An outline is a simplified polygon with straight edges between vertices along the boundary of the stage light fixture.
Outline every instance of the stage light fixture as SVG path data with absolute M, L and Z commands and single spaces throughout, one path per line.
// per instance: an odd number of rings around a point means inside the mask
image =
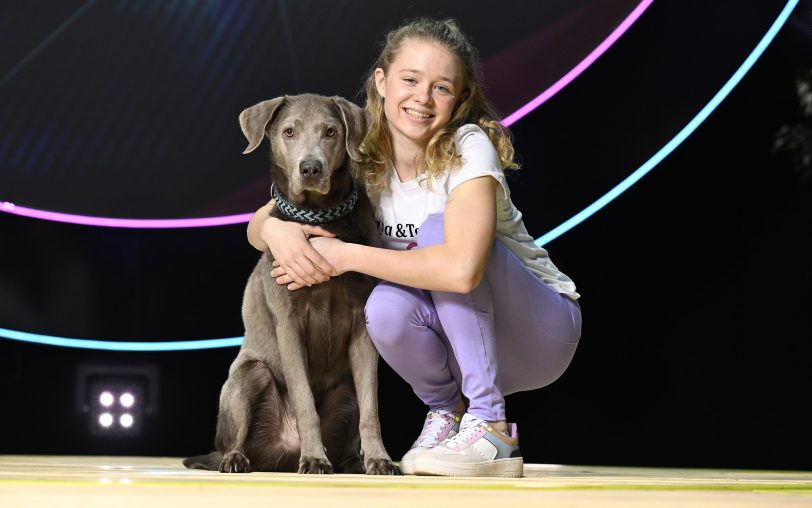
M 135 437 L 140 435 L 148 422 L 148 417 L 157 413 L 158 371 L 156 367 L 151 365 L 132 366 L 128 365 L 78 365 L 76 381 L 77 411 L 88 419 L 90 433 L 96 436 L 114 439 Z
M 135 400 L 133 395 L 129 392 L 125 392 L 120 396 L 119 401 L 122 406 L 126 408 L 130 408 L 134 404 Z

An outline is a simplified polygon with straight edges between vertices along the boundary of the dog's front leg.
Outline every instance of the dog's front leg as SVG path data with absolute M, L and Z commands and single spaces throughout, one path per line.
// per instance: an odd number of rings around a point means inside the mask
M 301 450 L 298 473 L 321 474 L 329 474 L 333 472 L 332 466 L 326 455 L 320 432 L 320 419 L 316 410 L 313 394 L 308 380 L 304 349 L 297 330 L 287 320 L 279 319 L 277 323 L 277 334 L 282 362 L 282 368 L 289 397 L 295 415 L 301 446 Z
M 270 372 L 265 362 L 253 358 L 241 351 L 230 368 L 229 376 L 221 391 L 220 404 L 215 442 L 217 450 L 223 454 L 219 468 L 220 473 L 246 473 L 251 471 L 251 465 L 244 448 L 250 430 L 253 407 L 258 399 L 273 380 Z
M 401 475 L 400 469 L 393 464 L 383 444 L 379 420 L 378 407 L 378 400 L 377 367 L 379 355 L 368 335 L 364 319 L 361 315 L 356 321 L 355 331 L 349 346 L 349 358 L 359 406 L 359 430 L 365 473 L 378 475 L 387 474 Z

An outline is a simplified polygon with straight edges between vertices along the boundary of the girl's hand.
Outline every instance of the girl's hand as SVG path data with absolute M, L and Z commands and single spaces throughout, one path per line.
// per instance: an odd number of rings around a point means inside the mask
M 325 282 L 338 273 L 330 263 L 314 249 L 308 241 L 308 236 L 313 235 L 317 237 L 332 237 L 336 236 L 325 229 L 318 226 L 306 225 L 270 217 L 263 222 L 260 233 L 261 238 L 268 246 L 280 268 L 284 271 L 284 276 L 299 287 L 309 286 Z
M 345 243 L 333 236 L 327 237 L 322 236 L 309 238 L 309 242 L 314 249 L 326 260 L 335 271 L 332 275 L 341 275 L 347 271 L 342 256 L 342 249 Z
M 341 260 L 341 248 L 345 243 L 333 237 L 315 236 L 309 239 L 309 243 L 334 270 L 331 275 L 335 276 L 345 272 L 344 265 Z M 273 264 L 274 267 L 271 274 L 279 285 L 287 285 L 289 290 L 295 290 L 305 286 L 291 276 L 287 269 L 275 260 Z

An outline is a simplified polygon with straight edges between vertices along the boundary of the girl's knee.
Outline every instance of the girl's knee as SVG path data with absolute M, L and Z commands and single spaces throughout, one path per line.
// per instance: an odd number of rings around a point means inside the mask
M 367 301 L 365 308 L 367 330 L 373 342 L 378 349 L 395 347 L 398 343 L 406 338 L 410 330 L 415 327 L 427 326 L 425 314 L 430 312 L 421 290 L 392 284 L 384 282 L 378 285 L 373 291 Z

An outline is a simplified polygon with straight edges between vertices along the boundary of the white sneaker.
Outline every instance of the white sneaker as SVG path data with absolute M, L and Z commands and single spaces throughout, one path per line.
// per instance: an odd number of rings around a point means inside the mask
M 459 433 L 436 446 L 419 454 L 414 461 L 414 473 L 420 475 L 461 476 L 488 476 L 518 478 L 523 475 L 523 461 L 518 444 L 518 434 L 516 424 L 508 424 L 507 435 L 497 431 L 488 423 L 470 414 L 465 414 L 462 419 Z
M 456 435 L 460 428 L 460 422 L 461 418 L 453 413 L 445 410 L 436 410 L 428 412 L 421 433 L 408 452 L 404 455 L 399 464 L 401 471 L 405 474 L 414 474 L 414 464 L 415 458 L 423 452 L 436 446 L 448 438 Z

